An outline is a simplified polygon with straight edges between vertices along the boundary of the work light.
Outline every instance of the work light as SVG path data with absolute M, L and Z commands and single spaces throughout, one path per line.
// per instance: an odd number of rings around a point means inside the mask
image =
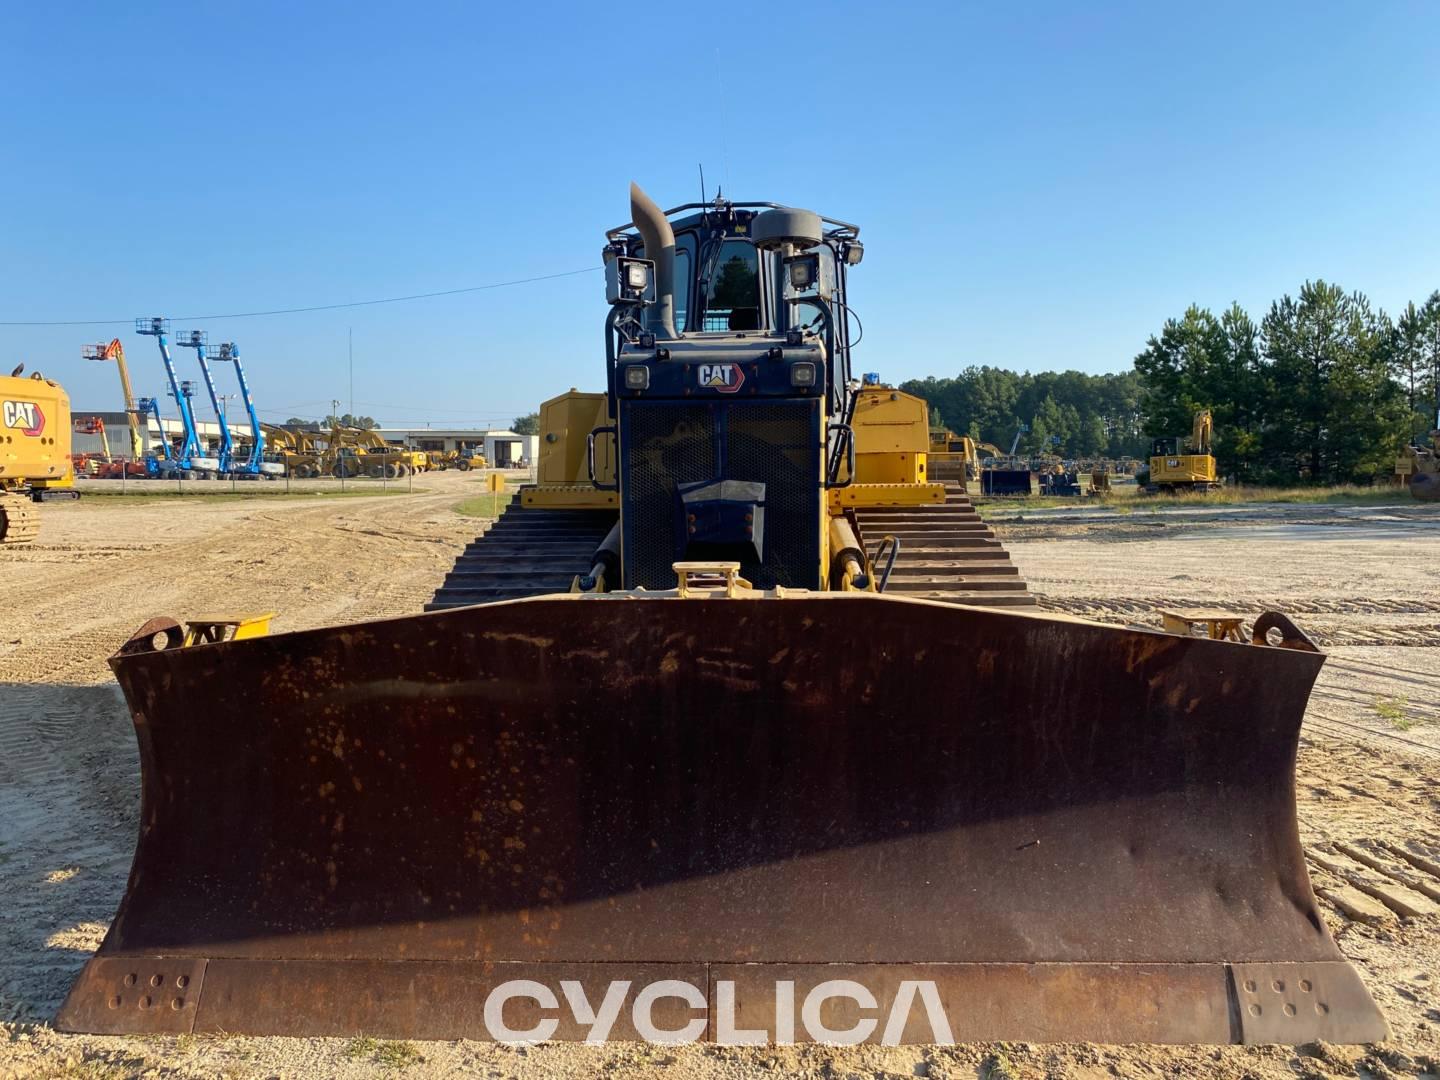
M 816 365 L 811 362 L 796 362 L 790 365 L 790 382 L 793 387 L 813 387 L 816 383 Z

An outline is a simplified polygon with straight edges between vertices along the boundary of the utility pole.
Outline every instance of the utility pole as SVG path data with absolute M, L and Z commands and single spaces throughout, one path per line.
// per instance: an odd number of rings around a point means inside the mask
M 347 347 L 349 363 L 349 410 L 352 416 L 354 415 L 353 380 L 353 328 L 347 328 Z

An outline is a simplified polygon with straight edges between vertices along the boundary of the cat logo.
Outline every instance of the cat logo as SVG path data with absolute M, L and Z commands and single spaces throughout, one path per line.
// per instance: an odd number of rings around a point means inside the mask
M 44 429 L 46 418 L 38 404 L 34 402 L 5 400 L 0 408 L 0 416 L 4 427 L 19 429 L 23 435 L 34 437 L 41 435 Z
M 730 363 L 698 364 L 698 373 L 699 385 L 703 388 L 713 389 L 721 393 L 736 393 L 744 383 L 744 374 L 740 365 Z

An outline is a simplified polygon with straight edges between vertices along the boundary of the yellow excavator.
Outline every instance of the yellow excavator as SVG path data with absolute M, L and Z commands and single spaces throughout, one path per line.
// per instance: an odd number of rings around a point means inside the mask
M 1216 461 L 1211 452 L 1213 425 L 1211 409 L 1202 409 L 1195 414 L 1192 432 L 1188 445 L 1182 446 L 1179 438 L 1163 437 L 1153 439 L 1149 478 L 1146 489 L 1151 495 L 1158 492 L 1173 493 L 1184 491 L 1210 491 L 1223 486 L 1217 475 Z
M 993 444 L 977 441 L 967 436 L 958 435 L 947 429 L 931 429 L 928 453 L 932 479 L 940 481 L 958 481 L 962 483 L 979 478 L 981 455 L 996 457 L 1003 456 L 1003 451 Z
M 68 396 L 60 385 L 37 372 L 23 378 L 23 363 L 8 376 L 0 376 L 0 544 L 10 545 L 31 542 L 39 531 L 38 502 L 76 497 L 72 456 L 72 420 Z
M 863 255 L 858 226 L 792 206 L 719 200 L 663 210 L 632 186 L 630 221 L 606 232 L 603 391 L 560 395 L 542 406 L 538 478 L 463 555 L 426 614 L 244 639 L 155 618 L 111 659 L 139 731 L 143 827 L 121 908 L 56 1018 L 61 1030 L 417 1038 L 714 1040 L 719 1043 L 1033 1041 L 1248 1043 L 1381 1040 L 1387 1025 L 1334 943 L 1312 893 L 1296 825 L 1294 770 L 1302 713 L 1324 656 L 1283 614 L 1259 614 L 1246 642 L 1094 623 L 1040 611 L 960 488 L 929 476 L 927 403 L 851 373 L 850 277 Z

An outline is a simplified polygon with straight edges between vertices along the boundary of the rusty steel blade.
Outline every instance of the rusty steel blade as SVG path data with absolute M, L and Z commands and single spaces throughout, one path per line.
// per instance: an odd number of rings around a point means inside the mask
M 231 643 L 117 655 L 111 662 L 133 712 L 142 758 L 142 830 L 127 891 L 104 943 L 56 1019 L 63 1029 L 495 1038 L 481 1007 L 504 980 L 577 981 L 595 1003 L 614 980 L 676 979 L 700 988 L 705 1038 L 717 1036 L 716 991 L 728 984 L 733 1016 L 783 1042 L 774 1014 L 778 983 L 800 995 L 830 979 L 865 985 L 881 1013 L 915 979 L 934 983 L 956 1038 L 1176 1042 L 1367 1040 L 1384 1037 L 1384 1019 L 1323 928 L 1297 836 L 1293 770 L 1302 712 L 1323 658 L 1312 651 L 1192 639 L 1057 618 L 854 594 L 755 599 L 545 597 Z M 191 991 L 158 1007 L 135 987 L 184 975 Z M 937 1037 L 914 1013 L 889 1033 L 905 1041 Z M 552 1037 L 586 1037 L 560 1003 L 562 1021 Z M 685 1001 L 669 998 L 670 1023 L 683 1028 Z M 611 1037 L 636 1037 L 628 1020 Z

